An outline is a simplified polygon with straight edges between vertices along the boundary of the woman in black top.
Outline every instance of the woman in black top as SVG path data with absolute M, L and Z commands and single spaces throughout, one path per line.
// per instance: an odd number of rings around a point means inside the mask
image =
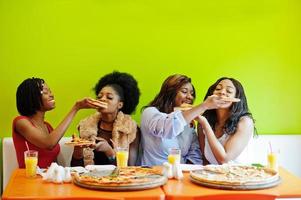
M 129 114 L 133 113 L 139 101 L 140 92 L 136 80 L 130 75 L 126 73 L 114 72 L 104 76 L 99 80 L 94 89 L 98 100 L 107 103 L 107 108 L 101 108 L 94 114 L 84 119 L 79 123 L 78 128 L 80 133 L 80 137 L 95 142 L 95 145 L 80 147 L 75 147 L 71 163 L 71 166 L 84 166 L 94 164 L 100 165 L 109 164 L 116 164 L 113 144 L 120 147 L 129 147 L 129 165 L 140 165 L 139 152 L 140 133 L 136 123 Z

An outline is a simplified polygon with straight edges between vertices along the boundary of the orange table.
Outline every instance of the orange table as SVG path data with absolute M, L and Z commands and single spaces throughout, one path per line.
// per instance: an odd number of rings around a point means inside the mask
M 235 200 L 241 199 L 248 200 L 254 200 L 252 199 L 261 200 L 265 199 L 286 198 L 301 198 L 301 179 L 295 176 L 284 169 L 280 167 L 280 174 L 282 181 L 279 185 L 273 188 L 259 190 L 241 191 L 227 190 L 213 189 L 197 185 L 193 183 L 189 180 L 189 173 L 184 173 L 184 179 L 180 181 L 176 180 L 169 180 L 167 184 L 163 186 L 164 192 L 167 200 L 196 200 L 200 199 L 205 200 L 226 200 L 224 199 Z
M 70 199 L 74 200 L 78 199 L 99 200 L 157 200 L 163 200 L 165 196 L 163 191 L 161 187 L 159 187 L 152 189 L 138 191 L 118 192 L 102 191 L 85 189 L 77 186 L 71 183 L 67 184 L 60 184 L 50 183 L 44 182 L 40 176 L 33 179 L 29 179 L 25 177 L 25 169 L 18 169 L 14 171 L 14 172 L 3 194 L 2 198 L 3 200 L 24 199 L 42 199 L 46 200 L 50 199 L 54 200 L 61 199 Z

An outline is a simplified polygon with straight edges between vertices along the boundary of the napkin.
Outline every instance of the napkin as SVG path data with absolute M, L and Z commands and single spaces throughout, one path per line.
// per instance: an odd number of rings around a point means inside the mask
M 72 181 L 71 173 L 70 172 L 70 168 L 65 168 L 61 166 L 60 166 L 56 163 L 52 163 L 48 169 L 46 173 L 42 173 L 41 175 L 42 175 L 44 181 L 57 183 L 70 182 Z

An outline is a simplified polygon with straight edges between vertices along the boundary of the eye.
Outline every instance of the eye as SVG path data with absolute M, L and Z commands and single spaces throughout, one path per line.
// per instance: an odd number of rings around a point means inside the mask
M 112 100 L 115 98 L 111 95 L 109 95 L 108 94 L 107 99 Z

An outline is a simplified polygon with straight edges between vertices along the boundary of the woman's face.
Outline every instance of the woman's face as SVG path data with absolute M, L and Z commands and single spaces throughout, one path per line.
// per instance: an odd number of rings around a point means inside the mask
M 106 86 L 102 88 L 98 94 L 97 99 L 108 104 L 108 107 L 106 108 L 99 108 L 99 112 L 104 113 L 117 113 L 123 106 L 123 102 L 120 101 L 120 98 L 117 92 L 110 86 Z
M 47 111 L 51 110 L 55 108 L 55 103 L 54 96 L 50 89 L 46 83 L 44 83 L 43 86 L 43 88 L 41 92 L 42 98 L 42 111 Z
M 194 91 L 192 86 L 191 83 L 185 83 L 177 92 L 177 94 L 175 98 L 175 107 L 178 107 L 184 103 L 191 104 L 193 103 L 194 97 Z
M 220 81 L 218 85 L 216 87 L 213 93 L 213 94 L 218 96 L 221 97 L 235 97 L 236 95 L 236 89 L 234 85 L 231 80 L 227 79 L 223 79 L 225 80 Z M 230 107 L 228 106 L 232 105 L 232 102 L 228 102 L 230 103 L 225 104 L 225 107 Z

